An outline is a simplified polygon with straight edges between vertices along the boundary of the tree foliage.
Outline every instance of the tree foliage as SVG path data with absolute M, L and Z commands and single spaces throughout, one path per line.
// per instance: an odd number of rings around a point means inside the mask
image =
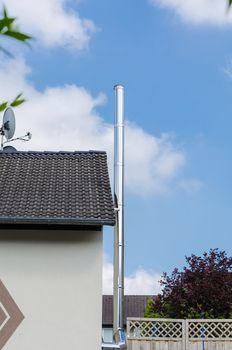
M 0 19 L 0 35 L 15 39 L 16 40 L 21 42 L 28 43 L 32 38 L 32 37 L 26 34 L 21 32 L 18 28 L 16 24 L 16 18 L 14 17 L 9 17 L 9 16 L 5 7 L 3 7 L 3 11 L 2 15 Z M 12 56 L 10 52 L 4 48 L 5 47 L 0 46 L 0 50 L 1 50 L 6 54 L 9 56 Z
M 20 105 L 26 101 L 26 99 L 22 97 L 23 94 L 21 93 L 17 95 L 13 100 L 14 101 L 8 102 L 10 101 L 5 101 L 1 103 L 0 104 L 0 112 L 1 112 L 7 108 L 8 106 L 15 107 Z
M 9 17 L 6 9 L 4 6 L 2 15 L 0 19 L 0 36 L 4 36 L 10 38 L 11 38 L 20 42 L 27 43 L 32 39 L 32 37 L 26 34 L 21 32 L 18 28 L 16 24 L 16 18 L 14 17 Z M 25 102 L 25 98 L 22 97 L 22 93 L 19 93 L 11 102 L 7 101 L 0 102 L 0 112 L 4 110 L 9 106 L 15 107 Z M 1 51 L 8 56 L 12 57 L 12 54 L 2 46 L 0 44 L 0 51 Z
M 232 318 L 232 257 L 228 257 L 225 251 L 220 251 L 217 249 L 211 249 L 209 253 L 205 252 L 202 257 L 198 256 L 192 254 L 190 257 L 186 257 L 187 266 L 180 272 L 176 267 L 169 277 L 168 273 L 164 273 L 160 282 L 163 287 L 162 294 L 148 301 L 145 312 L 145 317 L 190 318 Z

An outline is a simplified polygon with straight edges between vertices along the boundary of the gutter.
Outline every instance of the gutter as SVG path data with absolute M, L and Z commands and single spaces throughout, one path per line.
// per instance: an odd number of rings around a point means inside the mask
M 13 217 L 6 217 L 0 216 L 0 223 L 3 224 L 38 224 L 54 225 L 54 224 L 67 226 L 74 225 L 102 226 L 105 225 L 114 226 L 115 224 L 115 220 L 113 219 L 104 219 L 86 218 L 86 219 L 75 217 L 74 218 L 70 217 L 34 217 L 36 216 L 30 217 L 21 217 L 17 216 Z

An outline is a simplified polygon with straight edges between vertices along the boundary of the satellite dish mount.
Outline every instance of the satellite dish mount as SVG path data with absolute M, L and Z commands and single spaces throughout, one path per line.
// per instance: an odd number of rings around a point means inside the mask
M 28 132 L 24 135 L 13 139 L 13 138 L 15 131 L 16 122 L 15 121 L 15 116 L 12 108 L 10 107 L 8 107 L 5 111 L 3 117 L 2 125 L 0 129 L 1 141 L 1 151 L 4 151 L 4 144 L 18 140 L 24 141 L 28 141 L 30 140 L 32 136 L 30 132 Z M 4 138 L 5 136 L 6 140 L 4 142 Z

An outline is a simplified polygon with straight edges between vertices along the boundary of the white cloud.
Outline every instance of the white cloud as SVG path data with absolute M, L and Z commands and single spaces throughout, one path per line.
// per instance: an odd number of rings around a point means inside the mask
M 183 152 L 177 149 L 174 144 L 172 135 L 167 134 L 163 134 L 158 138 L 148 133 L 136 125 L 129 123 L 128 122 L 126 130 L 126 176 L 128 189 L 136 193 L 146 195 L 150 193 L 163 193 L 167 192 L 169 183 L 176 175 L 184 163 L 185 160 Z
M 15 110 L 17 119 L 16 135 L 23 135 L 27 131 L 31 131 L 33 138 L 29 143 L 15 142 L 16 149 L 27 150 L 84 150 L 95 149 L 108 151 L 110 164 L 110 169 L 113 169 L 112 163 L 113 153 L 113 124 L 108 123 L 97 113 L 97 108 L 106 102 L 106 98 L 104 94 L 93 96 L 85 88 L 74 85 L 67 85 L 59 87 L 47 87 L 43 92 L 39 91 L 31 84 L 27 78 L 30 70 L 21 59 L 2 61 L 0 69 L 0 81 L 5 83 L 0 85 L 0 96 L 4 99 L 11 99 L 22 90 L 29 101 Z M 172 137 L 166 134 L 157 138 L 137 126 L 127 122 L 126 133 L 126 187 L 130 192 L 140 195 L 149 195 L 167 192 L 171 183 L 175 179 L 185 160 L 183 152 L 175 147 Z
M 83 49 L 88 45 L 91 35 L 96 30 L 94 23 L 90 19 L 81 18 L 77 12 L 68 7 L 69 0 L 41 0 L 37 2 L 29 0 L 6 0 L 1 3 L 5 4 L 10 15 L 18 17 L 18 21 L 21 30 L 34 36 L 36 40 L 49 47 L 52 46 L 66 46 L 78 49 Z
M 184 190 L 187 194 L 194 194 L 198 192 L 202 189 L 203 185 L 202 181 L 201 181 L 197 179 L 184 179 L 179 182 L 179 187 Z
M 224 25 L 232 25 L 232 13 L 227 11 L 228 5 L 227 0 L 150 0 L 150 3 L 155 6 L 159 6 L 164 8 L 168 8 L 175 11 L 176 14 L 181 17 L 183 21 L 194 24 L 199 24 Z
M 226 64 L 224 68 L 222 68 L 222 70 L 226 76 L 228 76 L 231 80 L 232 78 L 232 59 L 230 58 L 228 59 L 227 60 Z
M 161 275 L 155 272 L 147 271 L 139 267 L 134 273 L 128 276 L 125 276 L 125 287 L 124 285 L 126 295 L 155 295 L 162 291 L 159 282 Z M 103 266 L 103 294 L 113 294 L 113 264 L 108 261 L 105 256 Z

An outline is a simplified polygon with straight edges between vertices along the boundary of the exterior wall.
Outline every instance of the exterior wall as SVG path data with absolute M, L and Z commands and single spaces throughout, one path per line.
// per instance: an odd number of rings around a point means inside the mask
M 28 230 L 24 231 L 0 230 L 0 278 L 23 314 L 25 318 L 5 345 L 3 350 L 80 350 L 100 350 L 101 344 L 102 298 L 102 231 L 48 231 Z

